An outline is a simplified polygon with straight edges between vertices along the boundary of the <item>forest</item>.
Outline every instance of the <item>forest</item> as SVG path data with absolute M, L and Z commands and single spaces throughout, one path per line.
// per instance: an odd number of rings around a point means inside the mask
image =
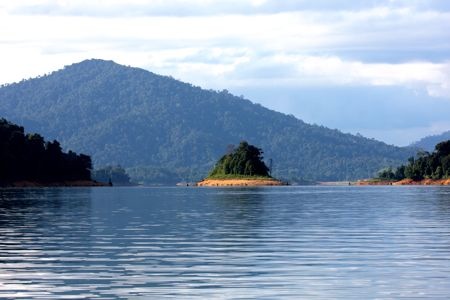
M 319 181 L 351 180 L 376 176 L 376 172 L 384 167 L 404 164 L 410 156 L 415 154 L 415 149 L 397 147 L 374 140 L 317 125 L 308 124 L 296 117 L 271 110 L 224 90 L 218 91 L 203 89 L 167 76 L 161 76 L 145 70 L 120 65 L 110 61 L 98 60 L 86 60 L 47 75 L 0 87 L 0 115 L 52 140 L 56 139 L 67 148 L 79 153 L 90 153 L 95 167 L 121 165 L 127 172 L 133 181 L 148 184 L 186 182 L 196 181 L 204 177 L 226 150 L 229 144 L 238 144 L 243 139 L 264 149 L 266 162 L 273 160 L 273 177 L 294 182 L 302 180 Z
M 417 157 L 410 157 L 407 165 L 402 165 L 394 169 L 390 168 L 382 170 L 378 175 L 378 178 L 384 180 L 401 180 L 405 178 L 409 178 L 414 180 L 431 179 L 445 179 L 450 178 L 450 140 L 436 144 L 434 152 L 430 153 L 425 151 L 420 151 L 417 155 Z
M 29 181 L 46 183 L 81 180 L 91 180 L 90 170 L 92 166 L 90 157 L 86 155 L 77 153 L 70 151 L 67 153 L 63 152 L 59 142 L 55 140 L 51 142 L 47 141 L 39 134 L 25 134 L 23 127 L 14 124 L 4 119 L 0 119 L 0 185 L 7 185 L 19 181 Z
M 242 141 L 236 149 L 230 149 L 228 153 L 223 156 L 218 162 L 208 176 L 208 178 L 217 178 L 229 175 L 234 176 L 248 176 L 269 177 L 269 168 L 265 164 L 263 160 L 263 154 L 262 150 L 252 145 L 249 145 L 247 141 Z

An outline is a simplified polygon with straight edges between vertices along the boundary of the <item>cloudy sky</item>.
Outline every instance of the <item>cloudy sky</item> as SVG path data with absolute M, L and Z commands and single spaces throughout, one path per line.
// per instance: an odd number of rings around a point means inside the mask
M 198 85 L 208 89 L 225 89 L 276 110 L 296 116 L 304 121 L 363 135 L 381 140 L 390 144 L 405 145 L 426 135 L 436 134 L 450 129 L 450 0 L 369 0 L 365 1 L 323 0 L 47 0 L 0 0 L 0 83 L 9 83 L 43 74 L 89 58 L 110 59 L 122 64 L 140 67 Z

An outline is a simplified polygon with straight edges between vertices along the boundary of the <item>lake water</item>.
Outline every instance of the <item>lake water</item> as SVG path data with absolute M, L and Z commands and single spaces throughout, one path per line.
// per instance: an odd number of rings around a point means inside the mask
M 120 298 L 157 299 L 164 297 L 179 299 L 201 298 L 214 299 L 323 299 L 421 298 L 448 299 L 450 292 L 450 187 L 272 187 L 268 188 L 226 189 L 194 188 L 94 188 L 0 189 L 0 298 L 35 298 L 50 299 L 83 298 L 114 299 Z

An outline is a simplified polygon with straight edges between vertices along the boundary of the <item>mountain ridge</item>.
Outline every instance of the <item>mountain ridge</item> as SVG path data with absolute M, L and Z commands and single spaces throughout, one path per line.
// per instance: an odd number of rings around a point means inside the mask
M 433 152 L 436 144 L 448 140 L 450 140 L 450 130 L 439 134 L 427 136 L 417 141 L 412 143 L 410 146 L 412 147 L 419 148 L 426 151 L 431 152 Z
M 344 133 L 318 125 L 310 125 L 295 117 L 271 110 L 243 98 L 232 95 L 227 90 L 219 91 L 208 90 L 142 69 L 123 66 L 110 61 L 91 59 L 67 66 L 44 76 L 6 85 L 0 88 L 0 115 L 18 123 L 32 130 L 41 132 L 50 138 L 60 140 L 63 146 L 79 152 L 91 154 L 96 166 L 113 165 L 119 164 L 133 171 L 132 176 L 145 178 L 145 173 L 161 170 L 174 174 L 174 180 L 189 178 L 196 179 L 209 171 L 217 159 L 223 155 L 227 146 L 245 140 L 266 150 L 265 157 L 273 159 L 275 175 L 284 178 L 298 178 L 312 180 L 342 180 L 370 177 L 382 167 L 399 165 L 414 153 L 412 149 L 391 146 L 375 140 Z

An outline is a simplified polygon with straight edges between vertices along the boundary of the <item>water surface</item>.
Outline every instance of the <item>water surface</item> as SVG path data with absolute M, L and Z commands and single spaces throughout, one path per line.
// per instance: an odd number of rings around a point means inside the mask
M 381 298 L 448 298 L 450 291 L 450 187 L 271 187 L 242 189 L 184 188 L 86 188 L 0 189 L 0 298 L 35 298 L 50 299 L 83 298 L 114 299 L 118 298 L 153 299 L 164 297 L 182 298 L 269 299 L 297 299 L 340 298 L 344 299 Z

